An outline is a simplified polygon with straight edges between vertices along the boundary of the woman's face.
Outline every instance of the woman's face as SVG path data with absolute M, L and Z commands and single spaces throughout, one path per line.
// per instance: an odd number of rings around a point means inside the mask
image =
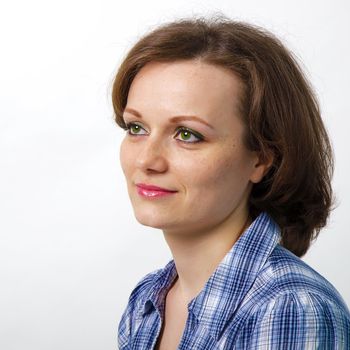
M 120 158 L 122 169 L 126 178 L 128 191 L 136 218 L 141 224 L 161 229 L 170 232 L 182 232 L 199 233 L 215 227 L 238 211 L 243 213 L 247 208 L 247 201 L 253 182 L 258 182 L 262 178 L 265 167 L 259 163 L 256 153 L 249 151 L 243 146 L 242 139 L 244 128 L 239 116 L 238 105 L 241 90 L 240 82 L 233 73 L 223 68 L 192 60 L 167 63 L 151 62 L 142 68 L 136 76 L 131 85 L 123 117 L 126 124 L 132 123 L 122 142 L 120 150 Z M 135 184 L 139 183 L 153 185 L 175 191 L 174 193 L 164 196 L 145 196 L 139 193 Z M 188 128 L 190 132 L 177 130 L 181 127 Z M 186 116 L 186 118 L 171 120 L 176 116 Z

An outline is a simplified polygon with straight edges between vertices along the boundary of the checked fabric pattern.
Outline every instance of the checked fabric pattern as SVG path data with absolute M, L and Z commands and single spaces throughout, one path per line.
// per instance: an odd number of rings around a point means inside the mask
M 201 291 L 188 305 L 188 317 L 178 350 L 241 349 L 341 349 L 350 350 L 350 315 L 348 307 L 334 287 L 324 278 L 299 258 L 280 245 L 280 228 L 266 212 L 262 212 L 243 233 L 222 260 Z M 175 263 L 173 259 L 162 268 L 149 273 L 140 280 L 132 291 L 118 327 L 118 345 L 120 350 L 147 350 L 154 349 L 161 327 L 164 311 L 166 294 L 177 275 Z

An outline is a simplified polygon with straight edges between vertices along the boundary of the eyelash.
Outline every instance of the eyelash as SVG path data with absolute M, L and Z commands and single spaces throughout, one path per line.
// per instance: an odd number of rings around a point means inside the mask
M 203 141 L 204 139 L 205 138 L 201 135 L 185 127 L 178 127 L 176 130 L 176 137 L 181 131 L 187 132 L 196 137 L 198 139 L 195 141 L 190 141 L 179 140 L 180 142 L 187 143 L 198 143 Z M 142 128 L 142 126 L 138 124 L 130 122 L 126 124 L 126 128 L 125 129 L 129 135 L 134 136 L 142 136 L 140 135 L 131 133 L 131 127 L 136 126 Z

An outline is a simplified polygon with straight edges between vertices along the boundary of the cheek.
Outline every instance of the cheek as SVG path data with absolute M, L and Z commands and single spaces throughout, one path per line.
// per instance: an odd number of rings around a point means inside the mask
M 193 220 L 201 221 L 208 223 L 208 221 L 213 222 L 224 217 L 235 208 L 241 199 L 247 185 L 245 178 L 238 169 L 242 163 L 239 158 L 235 155 L 220 152 L 200 157 L 191 164 L 193 165 L 182 172 L 182 179 L 186 188 L 185 205 L 186 210 L 190 210 Z
M 231 152 L 219 152 L 211 155 L 201 157 L 193 163 L 192 176 L 188 176 L 192 187 L 202 191 L 206 189 L 225 192 L 229 188 L 238 190 L 242 190 L 248 183 L 248 174 L 249 172 L 247 162 L 242 158 L 240 154 Z

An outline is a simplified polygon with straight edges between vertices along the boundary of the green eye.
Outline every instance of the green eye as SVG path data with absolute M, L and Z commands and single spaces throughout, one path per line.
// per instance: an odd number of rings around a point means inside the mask
M 203 136 L 187 128 L 183 127 L 179 127 L 175 136 L 180 135 L 180 137 L 179 141 L 186 143 L 195 143 L 203 141 Z M 144 129 L 139 125 L 135 123 L 129 123 L 126 125 L 126 129 L 129 135 L 134 136 L 140 135 L 144 135 L 145 134 L 139 132 Z M 191 137 L 193 137 L 192 141 Z
M 189 131 L 185 130 L 183 131 L 182 132 L 181 130 L 180 135 L 183 135 L 184 140 L 186 140 L 190 139 L 191 133 Z
M 132 125 L 130 129 L 134 132 L 132 133 L 138 133 L 139 129 L 140 131 L 140 126 L 135 124 L 136 125 Z
M 132 135 L 136 135 L 140 134 L 140 130 L 143 129 L 140 125 L 134 123 L 130 123 L 126 125 L 126 129 L 128 132 L 128 134 Z
M 192 131 L 186 128 L 182 127 L 180 127 L 177 134 L 178 136 L 179 134 L 182 139 L 180 141 L 187 143 L 195 143 L 200 142 L 203 140 L 203 136 Z M 193 135 L 194 139 L 195 140 L 189 141 Z

